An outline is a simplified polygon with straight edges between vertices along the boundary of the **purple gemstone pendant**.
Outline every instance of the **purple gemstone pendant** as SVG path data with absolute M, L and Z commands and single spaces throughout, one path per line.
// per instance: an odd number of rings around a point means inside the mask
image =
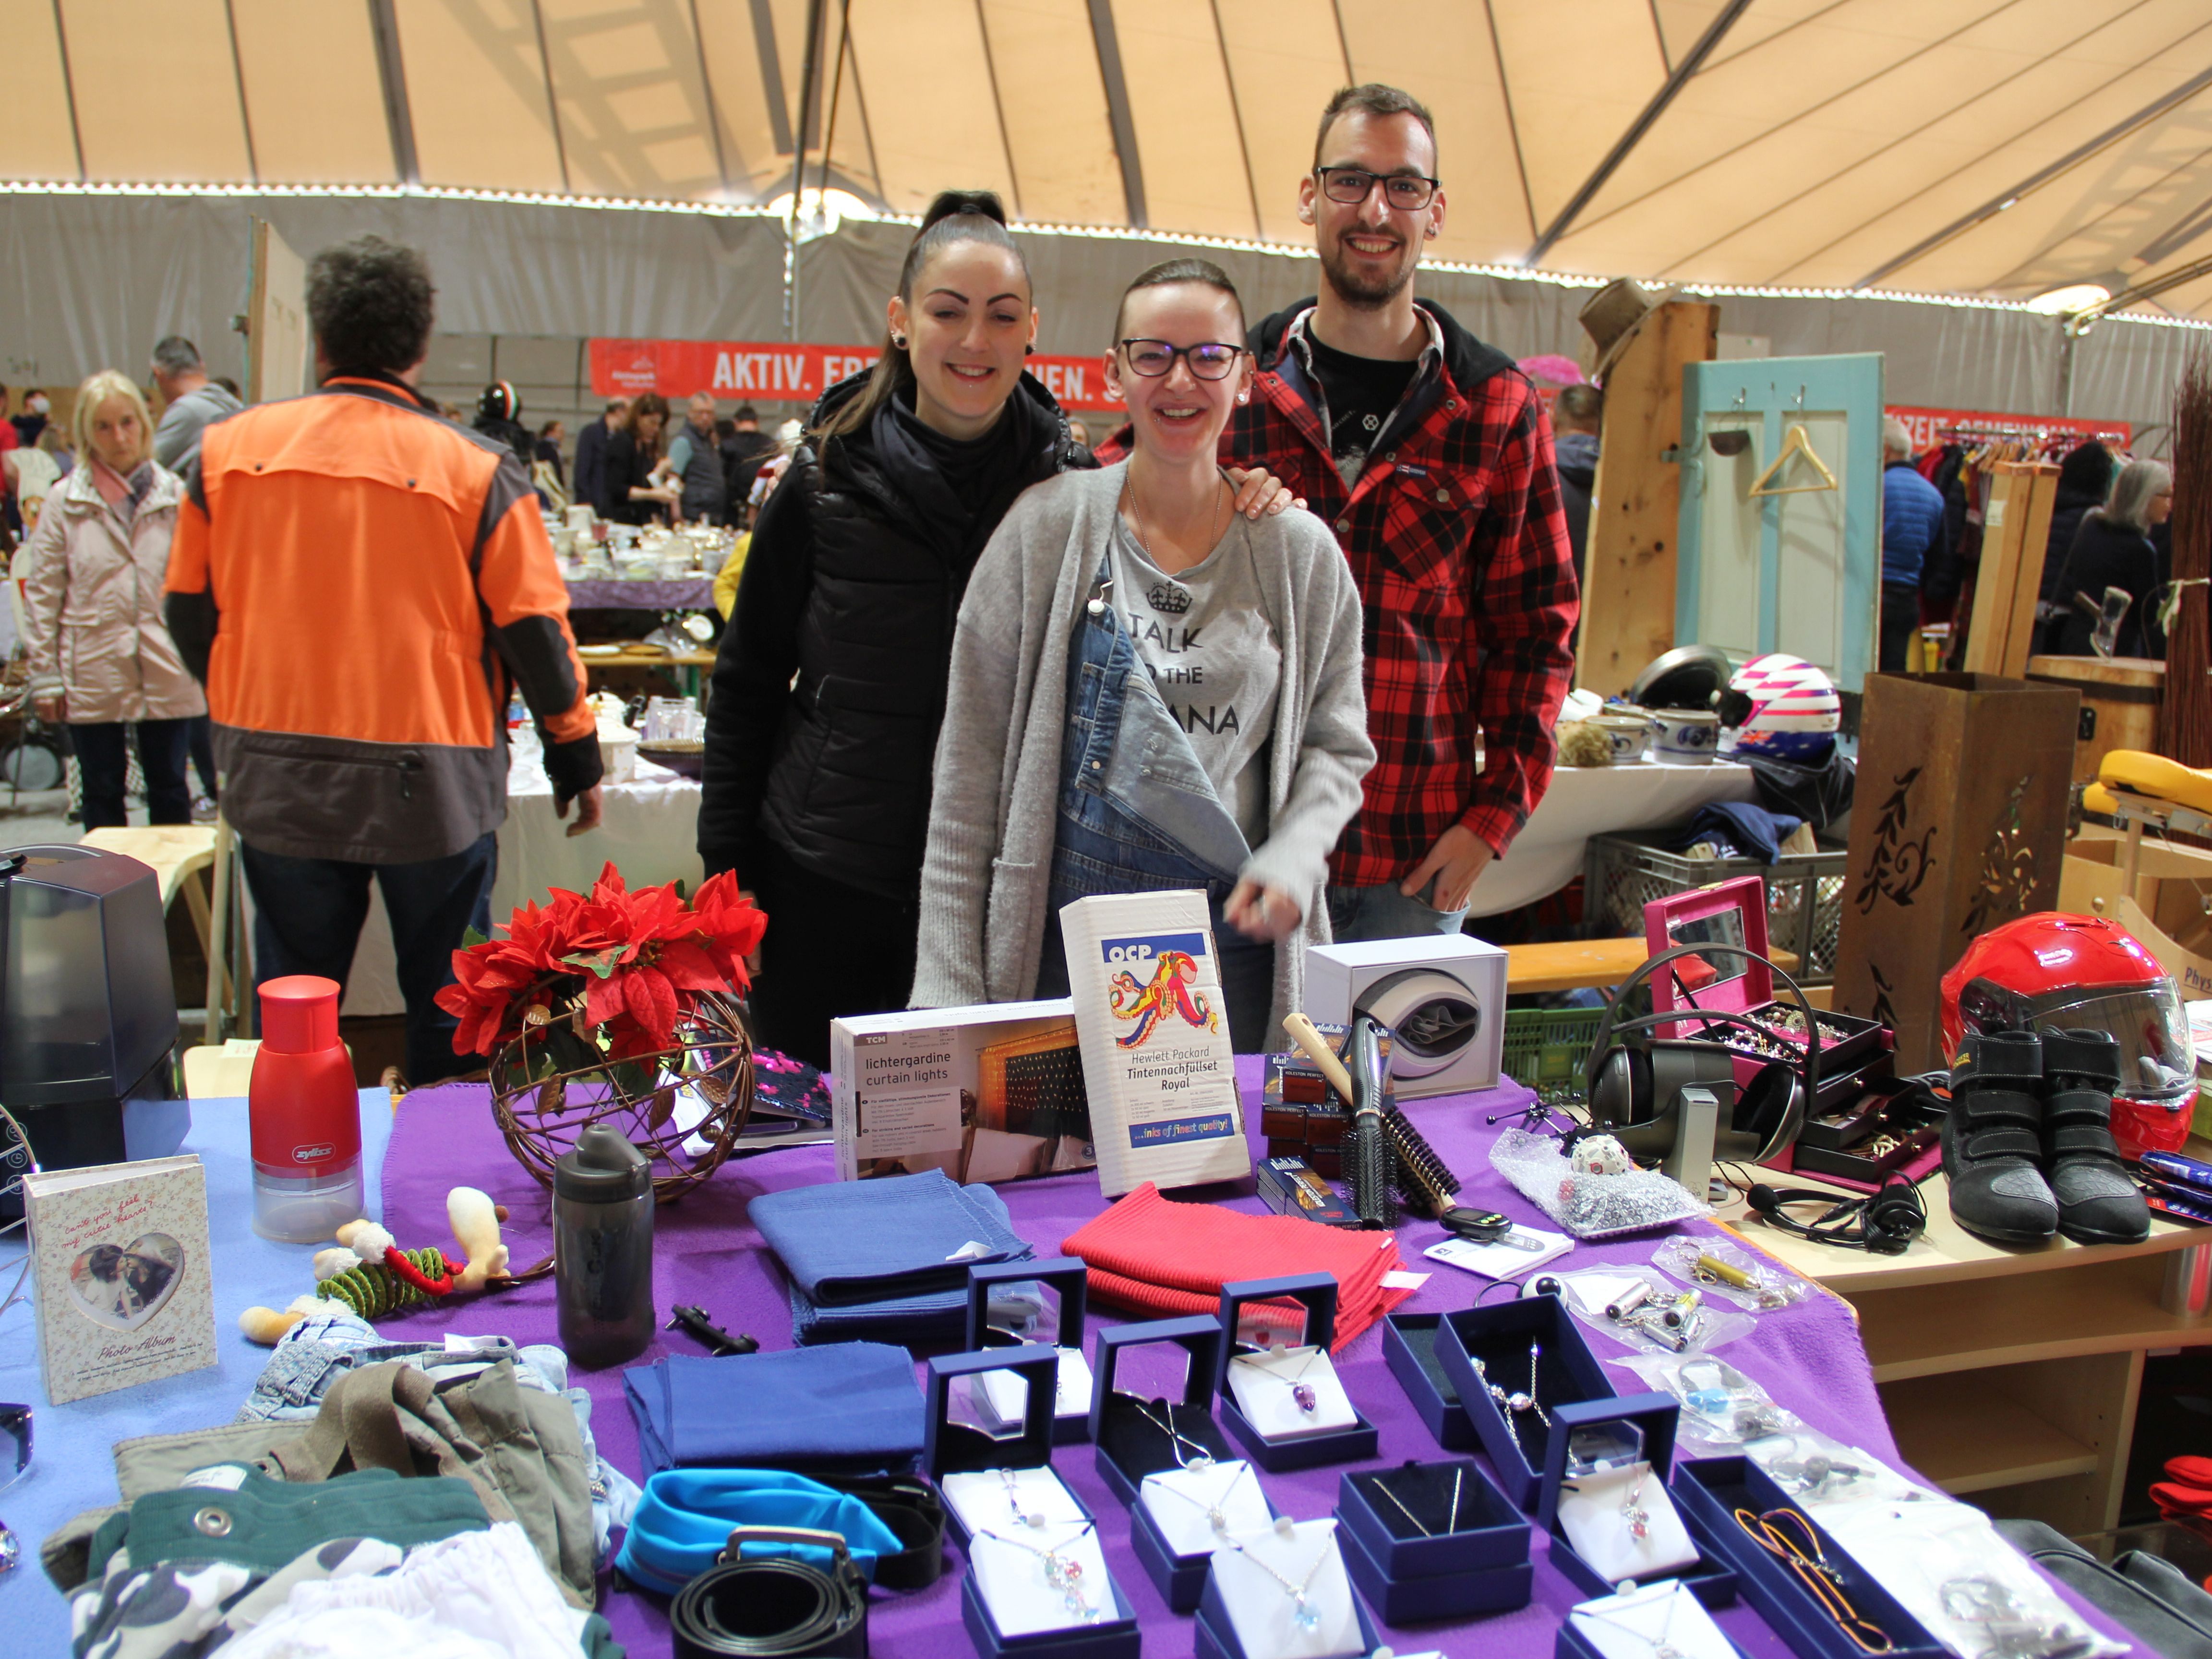
M 1302 1413 L 1310 1414 L 1317 1410 L 1317 1395 L 1312 1385 L 1303 1382 L 1291 1384 L 1291 1394 L 1294 1402 Z

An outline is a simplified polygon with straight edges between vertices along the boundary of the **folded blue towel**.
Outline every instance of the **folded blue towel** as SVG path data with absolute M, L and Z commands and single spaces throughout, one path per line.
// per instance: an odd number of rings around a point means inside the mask
M 811 1528 L 842 1534 L 852 1560 L 872 1583 L 879 1557 L 898 1553 L 903 1547 L 896 1534 L 860 1498 L 840 1493 L 805 1477 L 780 1471 L 750 1469 L 677 1469 L 651 1476 L 631 1520 L 616 1562 L 617 1569 L 646 1588 L 672 1595 L 714 1564 L 736 1526 Z M 833 1558 L 826 1547 L 757 1540 L 743 1546 L 745 1557 L 795 1556 L 828 1571 Z
M 678 1467 L 728 1467 L 862 1473 L 911 1468 L 924 1445 L 924 1403 L 910 1358 L 902 1349 L 875 1343 L 849 1342 L 833 1346 L 717 1358 L 678 1355 L 623 1372 L 624 1393 L 638 1430 L 641 1462 L 647 1476 Z
M 921 1174 L 858 1182 L 830 1182 L 765 1194 L 750 1201 L 747 1217 L 781 1260 L 794 1288 L 819 1310 L 956 1291 L 964 1297 L 969 1264 L 1026 1259 L 1033 1251 L 1012 1229 L 1008 1210 L 996 1192 L 986 1185 L 961 1186 L 938 1170 Z
M 892 1343 L 915 1352 L 957 1351 L 964 1346 L 968 1297 L 966 1289 L 830 1308 L 817 1307 L 795 1284 L 790 1291 L 794 1343 L 802 1346 L 859 1341 Z

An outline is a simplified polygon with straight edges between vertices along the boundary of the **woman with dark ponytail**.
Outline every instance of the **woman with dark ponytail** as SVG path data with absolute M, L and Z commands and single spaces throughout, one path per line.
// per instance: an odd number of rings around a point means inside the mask
M 758 1042 L 826 1068 L 831 1018 L 904 1008 L 915 974 L 920 876 L 929 824 L 932 761 L 944 708 L 955 623 L 975 560 L 1018 494 L 1066 470 L 1096 465 L 1042 384 L 1023 371 L 1038 325 L 1029 273 L 993 192 L 947 191 L 936 197 L 905 257 L 878 363 L 824 392 L 787 472 L 763 508 L 712 679 L 698 842 L 707 873 L 734 869 L 770 919 L 750 1001 Z M 1279 485 L 1259 472 L 1242 479 L 1238 506 L 1255 514 L 1281 506 Z

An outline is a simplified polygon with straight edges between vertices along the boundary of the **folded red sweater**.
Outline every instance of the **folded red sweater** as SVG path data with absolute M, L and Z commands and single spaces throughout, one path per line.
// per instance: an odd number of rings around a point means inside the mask
M 1211 1204 L 1172 1202 L 1146 1182 L 1064 1241 L 1062 1252 L 1086 1261 L 1090 1293 L 1102 1301 L 1164 1316 L 1218 1312 L 1220 1289 L 1226 1283 L 1314 1272 L 1328 1272 L 1340 1287 L 1331 1349 L 1340 1349 L 1413 1293 L 1382 1287 L 1383 1276 L 1403 1267 L 1395 1237 L 1389 1232 L 1342 1230 L 1285 1216 L 1253 1216 Z

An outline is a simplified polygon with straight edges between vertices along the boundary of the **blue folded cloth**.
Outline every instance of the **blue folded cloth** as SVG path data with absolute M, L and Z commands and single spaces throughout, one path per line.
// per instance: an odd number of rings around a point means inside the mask
M 872 1583 L 878 1560 L 904 1547 L 896 1534 L 862 1501 L 788 1472 L 756 1469 L 678 1469 L 655 1474 L 647 1482 L 616 1561 L 617 1570 L 646 1588 L 672 1595 L 714 1564 L 736 1526 L 813 1528 L 841 1534 L 855 1565 Z M 794 1556 L 827 1571 L 833 1563 L 830 1551 L 820 1547 L 761 1540 L 743 1545 L 745 1557 Z
M 673 1468 L 726 1467 L 858 1473 L 910 1468 L 923 1448 L 925 1407 L 911 1359 L 902 1349 L 876 1343 L 853 1342 L 789 1351 L 713 1358 L 678 1355 L 623 1372 L 623 1390 L 639 1432 L 641 1459 L 648 1476 Z
M 748 1218 L 781 1261 L 794 1288 L 819 1310 L 956 1291 L 964 1297 L 969 1265 L 1028 1258 L 1033 1251 L 1012 1230 L 1007 1208 L 994 1190 L 982 1184 L 962 1187 L 938 1170 L 921 1174 L 859 1182 L 830 1182 L 762 1195 L 750 1202 Z
M 1780 843 L 1796 832 L 1802 820 L 1784 814 L 1773 813 L 1751 803 L 1718 802 L 1701 808 L 1687 829 L 1653 837 L 1662 844 L 1684 848 L 1701 841 L 1730 841 L 1746 854 L 1771 865 L 1780 858 Z
M 860 1341 L 890 1343 L 914 1351 L 957 1350 L 964 1346 L 968 1296 L 965 1289 L 828 1308 L 815 1305 L 795 1284 L 790 1291 L 794 1343 L 802 1346 Z

